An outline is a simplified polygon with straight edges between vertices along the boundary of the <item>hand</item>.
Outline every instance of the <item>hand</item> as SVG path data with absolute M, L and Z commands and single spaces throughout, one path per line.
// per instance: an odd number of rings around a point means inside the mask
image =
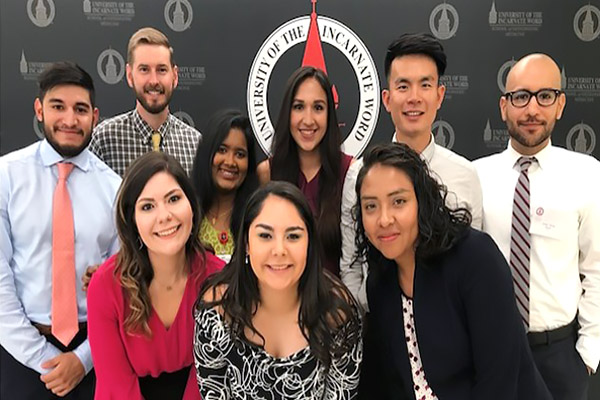
M 62 397 L 66 396 L 69 392 L 79 384 L 85 375 L 85 368 L 77 356 L 72 352 L 66 352 L 44 362 L 40 367 L 53 370 L 47 374 L 41 375 L 40 379 L 45 383 L 46 388 L 56 395 Z
M 93 266 L 89 266 L 86 270 L 85 274 L 82 276 L 82 280 L 83 284 L 82 289 L 83 291 L 87 291 L 87 289 L 91 280 L 92 275 L 94 274 L 99 267 L 99 265 L 95 265 Z

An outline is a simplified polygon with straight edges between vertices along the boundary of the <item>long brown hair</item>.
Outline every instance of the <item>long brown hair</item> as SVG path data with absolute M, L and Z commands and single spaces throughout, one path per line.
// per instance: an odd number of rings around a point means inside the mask
M 314 78 L 320 85 L 326 94 L 327 102 L 327 131 L 318 147 L 321 163 L 318 192 L 319 200 L 319 208 L 316 215 L 317 235 L 328 259 L 338 262 L 341 255 L 340 215 L 341 193 L 343 182 L 341 175 L 341 168 L 342 153 L 340 149 L 342 141 L 335 108 L 332 86 L 326 75 L 322 70 L 312 67 L 301 67 L 294 72 L 288 80 L 273 138 L 271 168 L 271 180 L 281 180 L 297 185 L 300 168 L 298 145 L 292 137 L 290 130 L 290 116 L 294 99 L 300 85 L 309 78 Z
M 296 209 L 306 227 L 309 241 L 307 251 L 306 265 L 298 284 L 298 297 L 300 301 L 300 308 L 298 314 L 298 324 L 303 335 L 309 344 L 311 353 L 329 369 L 332 357 L 337 358 L 351 350 L 361 338 L 361 323 L 356 302 L 341 280 L 322 267 L 322 254 L 313 215 L 307 200 L 295 185 L 281 181 L 271 181 L 253 193 L 246 205 L 235 247 L 230 263 L 221 271 L 213 275 L 204 282 L 196 305 L 197 309 L 221 307 L 227 319 L 231 321 L 230 333 L 233 338 L 248 341 L 244 328 L 248 328 L 265 341 L 264 337 L 254 326 L 252 320 L 261 297 L 258 279 L 246 258 L 250 226 L 264 207 L 265 200 L 271 195 L 290 202 Z M 202 299 L 207 292 L 212 291 L 212 298 L 217 298 L 216 292 L 221 286 L 226 288 L 221 298 L 206 304 Z M 342 335 L 344 340 L 336 341 L 335 337 Z
M 176 180 L 186 196 L 191 206 L 193 214 L 192 231 L 185 247 L 188 268 L 190 268 L 192 260 L 197 254 L 204 256 L 204 251 L 199 239 L 199 226 L 200 216 L 199 209 L 192 185 L 184 170 L 176 159 L 166 154 L 157 152 L 149 152 L 135 160 L 127 170 L 117 196 L 116 207 L 116 225 L 120 241 L 120 250 L 117 256 L 115 274 L 126 294 L 129 311 L 124 321 L 125 331 L 131 334 L 140 333 L 150 336 L 152 333 L 147 323 L 152 309 L 148 289 L 154 275 L 146 247 L 141 240 L 135 220 L 135 204 L 146 184 L 154 175 L 160 172 L 166 172 Z

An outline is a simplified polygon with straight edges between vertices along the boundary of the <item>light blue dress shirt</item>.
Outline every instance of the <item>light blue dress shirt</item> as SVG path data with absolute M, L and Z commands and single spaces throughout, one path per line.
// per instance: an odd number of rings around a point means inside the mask
M 45 139 L 0 158 L 0 344 L 20 363 L 40 373 L 50 372 L 40 367 L 42 363 L 58 355 L 62 352 L 47 341 L 31 323 L 51 325 L 52 259 L 52 200 L 58 177 L 57 164 L 64 159 Z M 113 206 L 121 178 L 87 149 L 78 155 L 64 160 L 73 163 L 75 167 L 66 182 L 72 203 L 75 235 L 75 256 L 78 314 L 79 322 L 87 321 L 86 293 L 82 291 L 82 278 L 88 266 L 100 264 L 118 250 L 118 239 L 115 227 Z M 88 373 L 93 366 L 88 340 L 74 350 Z

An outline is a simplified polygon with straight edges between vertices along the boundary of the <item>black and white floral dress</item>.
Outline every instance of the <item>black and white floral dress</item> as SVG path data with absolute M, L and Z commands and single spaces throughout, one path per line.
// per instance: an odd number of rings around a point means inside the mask
M 194 358 L 200 392 L 204 400 L 253 399 L 276 400 L 289 399 L 322 400 L 351 399 L 356 397 L 359 380 L 362 357 L 362 340 L 358 340 L 356 345 L 349 351 L 332 360 L 329 370 L 312 354 L 308 346 L 287 357 L 279 358 L 271 356 L 261 347 L 242 340 L 232 338 L 228 325 L 214 308 L 196 310 L 195 319 Z M 347 331 L 343 326 L 335 337 L 336 342 L 346 340 Z

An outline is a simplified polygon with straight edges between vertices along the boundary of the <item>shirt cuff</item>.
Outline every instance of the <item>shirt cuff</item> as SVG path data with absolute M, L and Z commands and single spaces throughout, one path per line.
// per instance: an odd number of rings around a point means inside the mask
M 588 366 L 592 371 L 592 373 L 596 373 L 600 359 L 600 340 L 599 340 L 585 336 L 579 336 L 576 344 L 576 348 L 586 366 Z
M 44 348 L 43 356 L 40 361 L 37 365 L 33 365 L 23 364 L 33 369 L 43 375 L 50 373 L 54 368 L 47 369 L 40 367 L 43 363 L 56 357 L 63 353 L 57 348 L 49 342 L 46 341 Z
M 86 375 L 90 372 L 93 367 L 93 363 L 91 355 L 91 352 L 88 338 L 76 348 L 73 352 L 79 359 L 84 367 Z

